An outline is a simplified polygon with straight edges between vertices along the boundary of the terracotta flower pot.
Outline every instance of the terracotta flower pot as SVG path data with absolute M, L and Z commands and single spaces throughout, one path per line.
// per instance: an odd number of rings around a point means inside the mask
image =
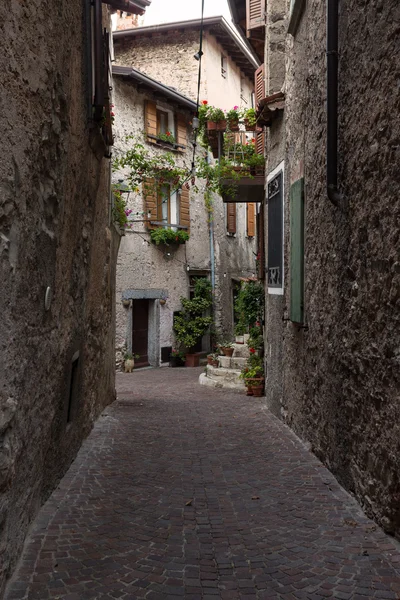
M 248 384 L 247 387 L 247 391 L 246 395 L 249 396 L 253 396 L 253 393 L 252 386 Z
M 217 131 L 225 131 L 227 127 L 227 122 L 226 120 L 222 120 L 216 123 L 216 127 Z
M 256 385 L 256 387 L 253 383 L 252 388 L 253 396 L 256 397 L 263 397 L 264 387 L 263 385 Z
M 216 130 L 217 128 L 217 123 L 212 121 L 207 121 L 207 130 L 209 131 Z
M 221 349 L 224 355 L 224 356 L 231 357 L 233 356 L 234 348 L 230 347 L 222 347 Z
M 186 367 L 197 367 L 199 366 L 200 356 L 199 354 L 186 354 Z
M 229 121 L 229 127 L 231 131 L 239 131 L 239 121 L 237 120 L 232 120 L 234 121 Z
M 210 355 L 207 356 L 207 361 L 208 365 L 212 365 L 214 360 L 212 356 Z
M 213 367 L 217 368 L 219 367 L 219 363 L 218 360 L 213 360 L 212 365 Z
M 255 131 L 256 129 L 256 124 L 250 125 L 249 120 L 245 118 L 244 121 L 245 127 L 247 132 L 248 131 Z

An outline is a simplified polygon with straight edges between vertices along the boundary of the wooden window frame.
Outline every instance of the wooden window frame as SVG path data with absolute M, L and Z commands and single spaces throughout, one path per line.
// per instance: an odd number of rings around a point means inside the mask
M 167 184 L 164 186 L 161 187 L 164 188 L 168 188 L 167 212 L 168 213 L 167 222 L 163 227 L 167 227 L 171 222 L 171 186 Z M 163 222 L 162 211 L 162 199 L 161 188 L 157 193 L 157 221 L 159 222 Z

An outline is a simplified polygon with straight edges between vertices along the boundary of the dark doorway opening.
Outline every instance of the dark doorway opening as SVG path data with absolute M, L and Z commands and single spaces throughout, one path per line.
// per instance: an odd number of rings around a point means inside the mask
M 148 354 L 149 317 L 149 300 L 132 300 L 132 353 L 135 355 L 139 355 L 139 358 L 135 358 L 135 368 L 143 367 L 149 365 Z

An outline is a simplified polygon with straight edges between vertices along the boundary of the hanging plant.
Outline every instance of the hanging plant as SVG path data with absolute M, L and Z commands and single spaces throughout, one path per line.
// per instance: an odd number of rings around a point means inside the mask
M 161 244 L 168 245 L 176 245 L 183 244 L 189 240 L 189 235 L 186 231 L 182 230 L 175 230 L 167 228 L 158 228 L 151 231 L 150 236 L 152 242 L 157 246 Z

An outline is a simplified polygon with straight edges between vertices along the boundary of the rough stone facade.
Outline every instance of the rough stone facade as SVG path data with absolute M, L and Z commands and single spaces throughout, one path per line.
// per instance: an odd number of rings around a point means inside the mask
M 143 72 L 164 84 L 175 88 L 193 100 L 197 102 L 198 64 L 193 55 L 199 51 L 199 31 L 174 31 L 162 34 L 154 34 L 150 37 L 141 37 L 137 39 L 115 40 L 116 64 L 124 66 L 132 66 Z M 206 31 L 204 35 L 203 47 L 204 55 L 202 61 L 202 78 L 200 92 L 200 99 L 207 99 L 210 103 L 227 111 L 235 105 L 245 106 L 241 96 L 241 81 L 244 98 L 249 102 L 246 106 L 251 106 L 250 100 L 254 87 L 254 82 L 243 75 L 233 59 L 227 56 L 227 65 L 228 75 L 225 80 L 221 75 L 221 54 L 225 51 L 213 35 Z
M 142 221 L 145 207 L 142 190 L 135 194 L 131 193 L 128 200 L 132 221 L 122 241 L 118 257 L 116 307 L 117 326 L 116 331 L 117 365 L 121 364 L 124 349 L 131 346 L 132 326 L 132 306 L 122 300 L 128 298 L 149 299 L 149 362 L 156 367 L 162 363 L 161 349 L 174 346 L 173 313 L 181 309 L 180 296 L 189 297 L 190 276 L 202 275 L 211 278 L 211 244 L 209 219 L 204 199 L 204 181 L 196 181 L 198 189 L 190 188 L 190 240 L 168 255 L 159 247 L 150 242 L 150 235 Z M 215 315 L 217 328 L 226 336 L 233 336 L 233 282 L 253 275 L 255 271 L 256 240 L 247 236 L 245 205 L 237 205 L 237 233 L 233 236 L 227 235 L 224 204 L 219 196 L 214 196 L 212 217 L 213 221 L 212 241 L 215 254 Z M 128 149 L 130 142 L 125 141 L 126 135 L 132 135 L 149 149 L 156 156 L 166 151 L 143 140 L 145 105 L 146 99 L 155 100 L 151 93 L 138 92 L 134 84 L 115 77 L 114 83 L 116 119 L 115 123 L 116 145 L 118 151 Z M 194 148 L 190 142 L 184 152 L 175 154 L 179 166 L 190 166 Z M 184 110 L 159 101 L 164 109 L 171 109 L 186 114 Z M 115 172 L 115 180 L 126 177 L 127 172 Z M 193 139 L 193 130 L 188 126 L 188 140 Z M 194 116 L 186 111 L 188 124 Z M 207 338 L 202 349 L 209 350 Z M 205 152 L 199 149 L 198 155 Z
M 114 399 L 114 307 L 115 267 L 120 236 L 110 223 L 109 196 L 110 161 L 105 159 L 99 133 L 89 128 L 86 47 L 87 33 L 84 29 L 84 0 L 64 0 L 56 5 L 46 0 L 18 4 L 7 0 L 0 5 L 0 31 L 3 42 L 0 60 L 0 121 L 2 132 L 2 159 L 0 165 L 0 268 L 1 276 L 0 319 L 0 594 L 14 566 L 31 520 L 70 464 L 100 411 Z
M 400 491 L 399 468 L 400 438 L 399 368 L 400 364 L 400 256 L 399 251 L 400 183 L 398 178 L 400 117 L 398 92 L 400 39 L 399 35 L 400 7 L 397 0 L 372 0 L 360 10 L 360 3 L 355 0 L 341 0 L 339 30 L 339 181 L 346 203 L 343 209 L 335 208 L 327 199 L 325 171 L 326 151 L 326 5 L 318 0 L 308 0 L 295 36 L 286 36 L 286 104 L 284 116 L 273 124 L 268 137 L 268 172 L 285 159 L 285 223 L 289 223 L 289 190 L 292 183 L 304 175 L 305 182 L 305 329 L 289 321 L 290 284 L 287 276 L 282 297 L 267 295 L 268 316 L 266 329 L 267 399 L 273 411 L 284 419 L 311 447 L 386 531 L 400 535 Z M 271 65 L 276 45 L 267 27 L 266 56 Z M 285 227 L 285 268 L 289 275 L 290 231 Z

